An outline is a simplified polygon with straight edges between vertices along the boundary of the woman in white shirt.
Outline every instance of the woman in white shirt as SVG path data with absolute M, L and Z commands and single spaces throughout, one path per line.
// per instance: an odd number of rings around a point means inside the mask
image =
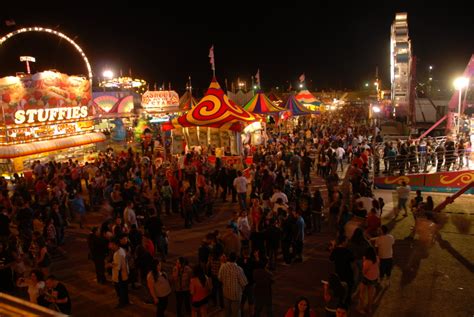
M 33 270 L 30 274 L 30 278 L 19 278 L 17 282 L 17 287 L 27 287 L 28 289 L 29 298 L 30 302 L 37 304 L 38 302 L 38 297 L 43 293 L 45 286 L 44 277 L 43 273 L 39 270 Z
M 167 274 L 162 270 L 161 262 L 155 259 L 153 264 L 152 269 L 147 276 L 147 285 L 155 305 L 157 305 L 157 310 L 156 317 L 165 317 L 165 311 L 168 305 L 168 298 L 171 292 L 171 288 Z

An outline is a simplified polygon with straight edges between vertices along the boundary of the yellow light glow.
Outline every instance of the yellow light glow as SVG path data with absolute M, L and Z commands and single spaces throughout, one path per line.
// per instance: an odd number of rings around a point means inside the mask
M 468 86 L 469 84 L 469 78 L 465 77 L 459 77 L 454 80 L 453 84 L 456 90 L 461 90 Z
M 88 76 L 92 87 L 92 71 L 91 66 L 88 59 L 80 46 L 76 43 L 69 37 L 62 33 L 48 28 L 44 28 L 35 26 L 35 27 L 22 28 L 15 31 L 11 32 L 0 38 L 0 46 L 4 44 L 8 39 L 19 34 L 27 32 L 44 32 L 56 35 L 64 39 L 74 46 L 81 55 L 86 65 L 88 73 Z

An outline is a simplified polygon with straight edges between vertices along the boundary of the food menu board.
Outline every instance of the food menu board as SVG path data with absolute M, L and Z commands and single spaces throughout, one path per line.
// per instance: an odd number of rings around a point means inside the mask
M 174 112 L 179 110 L 179 96 L 177 92 L 172 90 L 167 91 L 164 90 L 160 91 L 148 91 L 143 94 L 142 99 L 142 106 L 145 111 L 151 113 L 170 112 Z
M 7 131 L 8 143 L 12 143 L 25 142 L 36 140 L 46 139 L 57 136 L 65 135 L 74 135 L 93 130 L 93 121 L 89 120 L 88 121 L 84 121 L 69 123 L 63 123 L 57 124 L 28 127 L 9 128 Z M 4 137 L 0 140 L 5 144 L 7 140 Z M 6 134 L 2 134 L 0 134 L 3 136 Z

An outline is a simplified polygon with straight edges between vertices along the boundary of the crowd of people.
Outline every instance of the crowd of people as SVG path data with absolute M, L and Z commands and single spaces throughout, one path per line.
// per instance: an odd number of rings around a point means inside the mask
M 379 143 L 375 146 L 374 153 L 374 167 L 376 175 L 382 172 L 383 165 L 383 173 L 390 175 L 412 173 L 427 173 L 433 170 L 437 172 L 461 170 L 469 167 L 471 156 L 471 149 L 470 142 L 465 141 L 464 136 L 457 138 L 449 136 L 445 139 L 438 139 L 429 137 L 421 139 L 389 141 L 383 143 L 383 139 L 379 135 L 375 138 Z
M 333 233 L 335 243 L 330 246 L 330 260 L 334 262 L 334 271 L 323 285 L 327 316 L 348 316 L 355 293 L 360 297 L 358 311 L 372 312 L 374 291 L 380 277 L 390 277 L 394 239 L 381 223 L 384 201 L 373 196 L 369 175 L 373 160 L 378 161 L 371 140 L 374 129 L 364 124 L 364 112 L 357 108 L 348 108 L 328 115 L 303 119 L 287 133 L 281 133 L 281 128 L 269 129 L 267 146 L 245 146 L 245 155 L 254 158 L 251 165 L 231 165 L 218 158 L 214 164 L 210 164 L 205 149 L 188 151 L 177 156 L 112 150 L 101 152 L 95 162 L 82 164 L 72 161 L 42 163 L 38 161 L 33 165 L 31 177 L 15 175 L 10 181 L 0 178 L 0 269 L 2 291 L 14 292 L 16 287 L 27 287 L 30 301 L 71 314 L 71 300 L 66 288 L 50 271 L 53 257 L 64 256 L 65 230 L 74 220 L 83 228 L 87 210 L 100 210 L 105 220 L 91 229 L 88 239 L 89 259 L 94 263 L 97 283 L 105 284 L 112 280 L 118 300 L 117 309 L 130 305 L 129 289 L 139 289 L 141 300 L 156 305 L 156 316 L 165 316 L 170 295 L 176 298 L 176 316 L 207 316 L 209 305 L 224 310 L 226 316 L 262 316 L 273 316 L 272 301 L 273 273 L 282 266 L 292 266 L 304 260 L 305 237 L 326 230 Z M 228 199 L 236 205 L 235 212 L 226 227 L 206 234 L 197 252 L 197 261 L 192 264 L 184 257 L 179 257 L 168 272 L 169 230 L 166 225 L 168 217 L 181 216 L 184 228 L 190 228 L 213 217 Z M 307 298 L 301 297 L 285 316 L 315 316 Z M 324 187 L 313 186 L 312 171 L 327 181 Z M 394 170 L 389 162 L 388 171 Z

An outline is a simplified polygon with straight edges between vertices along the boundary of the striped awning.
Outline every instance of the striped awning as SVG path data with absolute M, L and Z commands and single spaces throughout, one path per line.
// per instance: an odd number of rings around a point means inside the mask
M 101 142 L 106 140 L 106 136 L 102 133 L 88 133 L 86 134 L 73 136 L 44 141 L 35 142 L 20 144 L 0 146 L 0 159 L 8 159 L 25 156 L 41 153 L 59 150 L 67 148 L 75 147 L 93 143 Z

